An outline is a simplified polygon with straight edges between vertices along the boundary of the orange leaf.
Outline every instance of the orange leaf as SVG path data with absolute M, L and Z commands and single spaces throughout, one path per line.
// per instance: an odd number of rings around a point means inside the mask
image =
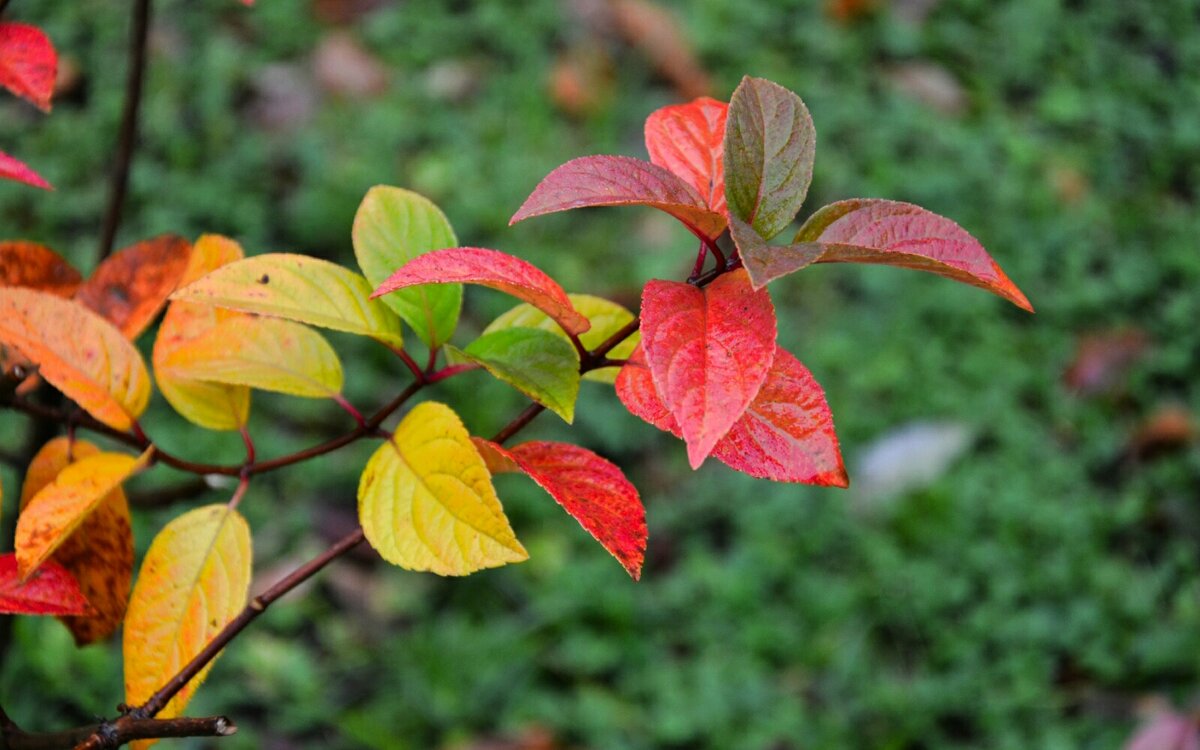
M 98 506 L 59 547 L 50 560 L 62 565 L 77 581 L 82 592 L 94 609 L 94 615 L 84 617 L 64 616 L 59 618 L 71 631 L 80 646 L 107 638 L 122 624 L 129 598 L 133 571 L 134 553 L 128 504 L 123 490 L 118 487 L 103 497 Z M 99 454 L 100 450 L 89 442 L 61 437 L 52 440 L 42 447 L 29 466 L 21 493 L 21 509 L 25 507 L 39 491 L 49 484 L 71 463 Z
M 76 299 L 117 326 L 128 339 L 133 340 L 150 324 L 169 296 L 180 283 L 189 265 L 191 245 L 181 237 L 165 235 L 126 248 L 105 259 L 76 293 Z
M 42 376 L 99 421 L 119 430 L 128 430 L 148 405 L 151 386 L 149 375 L 139 353 L 110 323 L 75 302 L 34 291 L 16 288 L 0 288 L 0 343 L 14 346 L 37 365 Z
M 82 278 L 79 272 L 65 260 L 49 248 L 37 243 L 25 241 L 1 241 L 0 246 L 0 286 L 12 286 L 29 288 L 63 297 L 72 297 L 81 282 Z
M 707 97 L 701 97 L 687 104 L 669 106 L 658 109 L 647 118 L 644 129 L 646 146 L 652 162 L 671 171 L 697 190 L 711 209 L 723 215 L 727 214 L 724 185 L 723 144 L 728 104 Z
M 126 618 L 123 645 L 127 705 L 140 705 L 197 654 L 245 607 L 251 578 L 252 547 L 249 528 L 242 516 L 223 503 L 197 508 L 171 521 L 154 539 L 141 567 Z M 212 666 L 212 661 L 171 700 L 157 718 L 179 717 Z M 133 747 L 147 748 L 152 742 L 138 742 Z
M 152 447 L 139 457 L 115 453 L 96 453 L 69 464 L 49 483 L 27 498 L 17 524 L 15 545 L 21 576 L 26 577 L 50 557 L 100 504 L 127 479 L 147 465 L 152 455 Z
M 162 319 L 154 345 L 152 358 L 160 391 L 175 410 L 190 421 L 211 430 L 235 430 L 247 423 L 250 405 L 250 388 L 243 386 L 219 384 L 175 376 L 164 364 L 172 354 L 203 337 L 221 322 L 233 319 L 249 319 L 253 316 L 204 304 L 182 301 L 172 301 Z M 242 258 L 242 248 L 233 240 L 217 235 L 203 235 L 194 245 L 188 267 L 178 285 L 182 288 L 212 271 Z

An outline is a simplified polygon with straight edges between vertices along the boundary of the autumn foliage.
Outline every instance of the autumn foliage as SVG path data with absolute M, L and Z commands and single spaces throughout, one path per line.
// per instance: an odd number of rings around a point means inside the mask
M 233 240 L 219 236 L 154 238 L 114 254 L 86 279 L 49 249 L 23 242 L 0 242 L 0 350 L 13 391 L 6 404 L 31 410 L 24 394 L 43 381 L 81 410 L 71 431 L 44 446 L 27 471 L 13 555 L 0 556 L 0 612 L 61 617 L 81 645 L 108 637 L 124 624 L 126 703 L 153 717 L 180 715 L 223 642 L 271 601 L 249 600 L 253 534 L 237 509 L 252 478 L 366 438 L 380 443 L 362 470 L 358 491 L 359 534 L 386 560 L 405 569 L 455 577 L 529 558 L 491 480 L 498 473 L 526 474 L 637 580 L 647 546 L 646 511 L 637 491 L 617 465 L 581 446 L 539 441 L 504 445 L 544 408 L 571 423 L 583 379 L 611 386 L 631 414 L 679 438 L 693 469 L 712 457 L 734 470 L 769 480 L 844 487 L 848 483 L 830 410 L 815 375 L 777 342 L 778 323 L 768 284 L 819 262 L 872 263 L 926 271 L 988 290 L 1027 310 L 1031 305 L 975 239 L 950 220 L 903 202 L 851 199 L 816 210 L 789 241 L 775 238 L 793 223 L 807 195 L 815 154 L 814 122 L 799 96 L 770 81 L 746 77 L 727 103 L 705 98 L 653 112 L 644 128 L 649 161 L 623 156 L 592 156 L 570 161 L 546 176 L 511 221 L 591 206 L 649 206 L 673 216 L 699 243 L 689 278 L 646 281 L 638 314 L 603 298 L 567 292 L 545 272 L 509 252 L 460 245 L 445 215 L 426 198 L 398 187 L 375 187 L 364 197 L 352 229 L 357 269 L 285 252 L 247 256 Z M 240 479 L 231 501 L 196 508 L 170 522 L 154 539 L 136 577 L 124 483 L 163 464 L 199 474 L 225 474 Z M 296 455 L 257 457 L 251 435 L 254 390 L 332 401 L 354 418 L 354 431 Z M 450 377 L 477 377 L 483 371 L 527 395 L 532 405 L 497 436 L 479 437 L 448 404 L 429 399 L 410 407 L 392 430 L 383 426 L 420 391 Z M 367 337 L 393 353 L 412 384 L 367 417 L 343 396 L 345 369 L 320 328 Z M 237 431 L 248 447 L 245 462 L 228 466 L 198 463 L 158 447 L 142 420 L 154 384 L 179 415 L 203 429 Z M 16 24 L 0 24 L 0 84 L 48 109 L 54 53 L 42 36 Z M 453 343 L 466 285 L 485 287 L 519 302 L 472 341 Z M 134 343 L 164 308 L 149 368 Z M 76 428 L 93 430 L 130 448 L 105 452 L 76 436 Z M 32 173 L 0 156 L 0 174 L 39 184 Z

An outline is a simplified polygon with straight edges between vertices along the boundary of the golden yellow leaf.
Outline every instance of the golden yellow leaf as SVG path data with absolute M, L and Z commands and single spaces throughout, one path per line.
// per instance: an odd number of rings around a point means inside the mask
M 360 520 L 368 541 L 387 560 L 404 568 L 446 575 L 465 575 L 477 570 L 527 560 L 528 554 L 516 538 L 498 500 L 487 469 L 462 422 L 449 406 L 427 401 L 414 408 L 399 425 L 393 437 L 372 456 L 361 477 L 358 494 Z
M 255 388 L 309 398 L 330 398 L 339 394 L 343 384 L 343 371 L 336 353 L 321 335 L 303 325 L 281 319 L 252 317 L 222 321 L 204 335 L 167 354 L 158 368 L 172 376 Z
M 250 389 L 245 386 L 214 383 L 177 376 L 162 366 L 167 357 L 210 331 L 221 321 L 238 318 L 249 320 L 251 316 L 198 303 L 175 301 L 170 304 L 158 331 L 152 358 L 160 391 L 176 411 L 193 423 L 211 430 L 236 430 L 247 423 L 250 405 Z M 181 285 L 186 285 L 212 271 L 242 258 L 243 252 L 240 246 L 232 240 L 218 235 L 204 235 L 195 244 Z
M 190 511 L 168 523 L 155 538 L 143 562 L 129 606 L 125 624 L 123 648 L 127 705 L 141 705 L 196 655 L 245 607 L 251 579 L 252 549 L 250 530 L 242 515 L 224 504 L 214 504 Z M 211 667 L 212 661 L 171 700 L 157 717 L 169 719 L 180 715 Z M 148 747 L 152 742 L 134 743 L 134 747 Z
M 400 318 L 382 302 L 369 298 L 373 289 L 364 277 L 329 261 L 295 254 L 277 253 L 258 256 L 235 262 L 212 272 L 174 293 L 172 299 L 203 303 L 234 310 L 271 316 L 374 338 L 397 348 L 403 347 Z
M 106 495 L 97 506 L 62 543 L 50 558 L 64 567 L 72 574 L 95 612 L 93 616 L 60 616 L 59 620 L 67 626 L 80 646 L 107 638 L 122 624 L 129 599 L 134 559 L 129 507 L 123 490 L 119 486 Z M 21 508 L 25 508 L 38 492 L 53 481 L 70 464 L 101 453 L 97 447 L 86 441 L 58 437 L 45 444 L 34 457 L 27 471 L 21 494 Z
M 145 409 L 149 401 L 151 385 L 149 375 L 139 353 L 112 324 L 79 304 L 50 294 L 15 287 L 0 289 L 0 343 L 11 345 L 39 367 L 40 375 L 98 420 L 118 430 L 128 430 Z
M 18 519 L 15 543 L 19 574 L 23 579 L 38 568 L 105 499 L 127 479 L 147 465 L 153 452 L 151 447 L 139 457 L 115 453 L 99 453 L 85 457 L 67 466 L 29 499 Z

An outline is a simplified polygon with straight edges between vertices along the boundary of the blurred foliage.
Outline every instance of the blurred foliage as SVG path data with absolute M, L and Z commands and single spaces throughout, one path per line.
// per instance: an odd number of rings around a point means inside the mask
M 651 536 L 646 574 L 637 585 L 554 504 L 518 478 L 497 480 L 531 562 L 455 581 L 386 569 L 364 554 L 279 605 L 225 654 L 191 711 L 229 713 L 243 730 L 220 747 L 444 748 L 543 726 L 567 748 L 1113 748 L 1130 732 L 1139 699 L 1160 692 L 1186 704 L 1200 684 L 1200 450 L 1185 440 L 1153 454 L 1131 448 L 1138 427 L 1164 404 L 1200 415 L 1200 210 L 1200 11 L 1193 0 L 1129 3 L 1060 0 L 827 3 L 820 0 L 667 0 L 723 98 L 745 72 L 778 81 L 805 97 L 820 134 L 811 208 L 842 197 L 875 196 L 913 201 L 955 219 L 979 238 L 1039 308 L 1031 317 L 979 291 L 896 269 L 822 265 L 773 285 L 784 340 L 826 387 L 852 473 L 871 440 L 915 419 L 956 420 L 973 430 L 971 449 L 932 484 L 877 503 L 849 493 L 755 482 L 714 464 L 689 473 L 681 447 L 624 412 L 605 386 L 586 383 L 575 430 L 544 416 L 528 434 L 584 441 L 627 468 L 648 504 Z M 330 30 L 305 0 L 157 2 L 143 134 L 121 237 L 127 243 L 161 232 L 232 234 L 251 252 L 296 251 L 349 261 L 349 222 L 366 188 L 381 182 L 414 188 L 441 204 L 465 243 L 499 247 L 538 263 L 569 288 L 635 302 L 643 279 L 685 275 L 692 253 L 686 233 L 648 210 L 600 210 L 506 226 L 507 218 L 545 172 L 573 156 L 607 152 L 642 156 L 641 119 L 676 96 L 646 55 L 587 28 L 581 0 L 387 1 L 345 27 L 388 70 L 385 90 L 373 99 L 336 95 L 313 86 L 310 56 Z M 43 241 L 91 268 L 121 99 L 127 2 L 12 3 L 11 16 L 44 25 L 80 77 L 47 118 L 10 99 L 0 103 L 0 147 L 26 160 L 58 187 L 53 194 L 0 184 L 2 234 Z M 118 645 L 75 651 L 58 623 L 21 618 L 0 664 L 0 697 L 23 726 L 51 728 L 110 713 L 122 693 Z M 362 446 L 256 482 L 243 507 L 256 533 L 256 559 L 265 581 L 322 547 L 353 520 L 355 476 L 371 446 Z M 1134 328 L 1150 343 L 1102 393 L 1076 394 L 1061 380 L 1084 333 Z M 339 427 L 344 417 L 323 405 L 256 396 L 260 454 L 286 452 Z M 435 396 L 457 406 L 474 432 L 489 435 L 523 404 L 517 395 L 474 375 L 448 382 Z M 570 115 L 548 91 L 555 62 L 576 49 L 599 49 L 601 101 Z M 390 358 L 335 335 L 350 367 L 347 393 L 361 405 L 381 402 L 407 379 Z M 145 423 L 168 447 L 213 460 L 238 458 L 237 437 L 199 435 L 158 401 Z M 469 292 L 465 327 L 478 330 L 509 304 L 497 294 Z M 185 503 L 137 521 L 139 550 Z M 4 447 L 18 449 L 24 420 L 0 415 Z

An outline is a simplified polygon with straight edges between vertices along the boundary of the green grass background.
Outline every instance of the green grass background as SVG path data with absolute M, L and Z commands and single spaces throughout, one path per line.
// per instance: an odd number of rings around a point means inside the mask
M 725 98 L 744 73 L 770 78 L 801 94 L 819 130 L 815 178 L 804 216 L 829 201 L 866 195 L 912 201 L 954 218 L 981 240 L 1038 308 L 1032 317 L 992 296 L 927 275 L 876 267 L 818 266 L 773 285 L 783 341 L 825 385 L 851 472 L 869 441 L 912 419 L 948 419 L 969 424 L 978 435 L 970 451 L 935 482 L 871 513 L 857 512 L 847 492 L 755 482 L 712 462 L 690 473 L 681 446 L 624 412 L 607 387 L 586 383 L 574 430 L 543 416 L 528 435 L 579 440 L 619 462 L 643 492 L 652 533 L 645 577 L 637 585 L 554 504 L 517 478 L 497 481 L 530 562 L 460 580 L 441 580 L 355 559 L 279 605 L 229 649 L 192 705 L 191 714 L 228 713 L 242 729 L 220 748 L 441 748 L 540 726 L 575 748 L 899 748 L 1117 748 L 1133 728 L 1137 704 L 1151 694 L 1189 705 L 1200 682 L 1200 457 L 1195 446 L 1143 462 L 1122 458 L 1131 433 L 1157 407 L 1174 402 L 1200 414 L 1200 211 L 1200 7 L 1193 1 L 941 0 L 921 25 L 905 21 L 888 5 L 848 25 L 832 20 L 819 0 L 666 0 Z M 349 262 L 352 213 L 368 187 L 382 182 L 417 189 L 443 206 L 464 243 L 496 247 L 536 262 L 570 288 L 634 302 L 644 279 L 685 276 L 694 249 L 685 232 L 647 209 L 600 210 L 506 226 L 507 219 L 545 172 L 569 158 L 597 152 L 642 156 L 642 119 L 677 96 L 640 53 L 614 46 L 611 96 L 585 117 L 566 116 L 546 94 L 552 61 L 582 33 L 565 1 L 388 2 L 350 29 L 391 71 L 387 93 L 367 103 L 325 98 L 309 121 L 284 134 L 265 132 L 246 117 L 265 66 L 287 65 L 307 76 L 310 53 L 325 32 L 305 0 L 260 0 L 252 10 L 227 0 L 158 1 L 142 133 L 121 242 L 165 232 L 231 234 L 251 252 L 297 251 Z M 8 97 L 0 105 L 0 149 L 26 160 L 58 187 L 52 194 L 0 183 L 0 236 L 42 241 L 91 268 L 121 104 L 127 2 L 41 3 L 14 0 L 7 16 L 41 24 L 82 71 L 81 85 L 46 118 Z M 110 714 L 122 695 L 119 643 L 76 651 L 57 622 L 21 617 L 0 665 L 0 701 L 23 726 L 50 729 Z M 355 479 L 372 446 L 359 446 L 255 482 L 243 507 L 254 529 L 259 586 L 324 546 L 353 516 Z M 1152 343 L 1116 391 L 1092 398 L 1070 394 L 1061 381 L 1081 333 L 1124 326 L 1142 329 Z M 343 415 L 326 405 L 261 396 L 252 427 L 264 454 L 284 453 L 341 427 Z M 519 397 L 475 374 L 448 383 L 433 396 L 456 406 L 474 432 L 489 434 L 523 406 Z M 347 337 L 332 337 L 347 362 L 349 398 L 370 409 L 407 383 L 395 361 Z M 942 66 L 964 89 L 965 111 L 946 116 L 891 84 L 887 71 L 915 59 Z M 145 424 L 166 446 L 206 460 L 238 460 L 237 436 L 207 436 L 175 417 L 158 396 Z M 510 304 L 494 292 L 468 291 L 462 341 Z M 227 498 L 228 488 L 136 519 L 139 552 L 164 522 L 192 505 Z M 429 70 L 472 70 L 474 88 L 458 99 L 438 94 Z M 1 415 L 0 447 L 20 449 L 25 420 Z M 20 477 L 2 468 L 9 523 Z M 132 489 L 173 480 L 164 469 Z

